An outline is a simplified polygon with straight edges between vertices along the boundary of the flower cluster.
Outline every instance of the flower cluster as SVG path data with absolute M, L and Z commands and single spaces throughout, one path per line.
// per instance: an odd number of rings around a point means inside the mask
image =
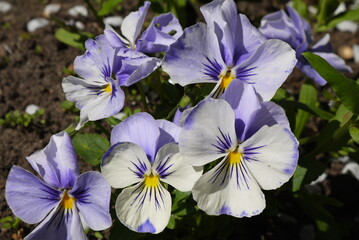
M 211 216 L 224 214 L 236 217 L 249 217 L 261 213 L 265 207 L 265 197 L 262 190 L 276 189 L 289 180 L 296 169 L 298 158 L 298 142 L 291 130 L 284 110 L 270 100 L 296 65 L 320 84 L 325 83 L 300 54 L 308 49 L 322 56 L 339 69 L 350 70 L 339 57 L 327 51 L 328 36 L 309 49 L 312 40 L 310 27 L 294 10 L 288 7 L 289 16 L 283 11 L 266 16 L 259 31 L 244 14 L 238 14 L 234 0 L 215 0 L 201 7 L 206 23 L 200 23 L 182 30 L 178 20 L 170 13 L 155 16 L 145 31 L 141 32 L 150 3 L 146 2 L 138 11 L 130 13 L 123 21 L 120 34 L 107 25 L 103 34 L 85 42 L 86 52 L 75 59 L 74 69 L 78 76 L 69 76 L 63 79 L 62 86 L 68 100 L 75 102 L 80 111 L 80 120 L 76 129 L 80 129 L 86 122 L 107 118 L 119 112 L 124 107 L 125 95 L 122 89 L 140 81 L 161 66 L 174 82 L 183 86 L 200 83 L 215 83 L 214 88 L 206 98 L 176 115 L 175 123 L 165 120 L 156 120 L 148 113 L 137 113 L 116 125 L 111 132 L 111 146 L 102 157 L 101 172 L 88 172 L 80 175 L 70 137 L 65 133 L 54 135 L 46 148 L 31 155 L 27 160 L 44 181 L 39 180 L 31 173 L 17 166 L 12 167 L 6 185 L 6 199 L 12 211 L 26 223 L 41 223 L 26 239 L 77 239 L 87 239 L 82 226 L 100 230 L 110 227 L 112 223 L 109 212 L 110 188 L 123 189 L 116 199 L 115 211 L 119 220 L 132 231 L 158 233 L 167 226 L 171 213 L 171 196 L 168 185 L 179 191 L 190 191 L 199 208 Z M 164 58 L 160 59 L 161 51 L 165 53 Z

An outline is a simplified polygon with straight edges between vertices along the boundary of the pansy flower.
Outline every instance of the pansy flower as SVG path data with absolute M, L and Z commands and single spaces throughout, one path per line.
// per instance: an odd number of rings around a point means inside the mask
M 115 126 L 111 134 L 111 147 L 105 154 L 102 161 L 101 170 L 103 175 L 112 187 L 117 188 L 124 188 L 116 200 L 115 209 L 119 220 L 126 226 L 132 230 L 139 232 L 159 233 L 166 227 L 170 218 L 171 210 L 171 195 L 161 183 L 166 183 L 181 191 L 190 191 L 202 172 L 195 169 L 184 161 L 179 153 L 178 146 L 176 142 L 181 128 L 171 122 L 164 120 L 156 120 L 147 113 L 137 113 Z
M 170 75 L 172 81 L 183 86 L 196 83 L 217 83 L 210 95 L 214 97 L 219 97 L 225 90 L 233 80 L 246 82 L 253 85 L 256 90 L 264 100 L 270 100 L 276 91 L 291 72 L 297 61 L 295 58 L 295 53 L 288 44 L 278 40 L 266 40 L 264 36 L 251 24 L 246 16 L 242 14 L 237 14 L 237 10 L 236 5 L 233 0 L 216 0 L 201 7 L 201 9 L 207 24 L 199 23 L 186 29 L 183 34 L 175 43 L 171 45 L 164 58 L 162 66 L 164 71 Z
M 169 45 L 176 41 L 176 39 L 183 33 L 182 28 L 177 18 L 171 13 L 162 14 L 158 16 L 154 17 L 147 29 L 140 35 L 148 9 L 151 3 L 146 1 L 142 7 L 140 7 L 138 11 L 132 12 L 126 17 L 124 19 L 121 25 L 121 33 L 119 34 L 109 25 L 107 25 L 104 33 L 107 39 L 112 46 L 119 49 L 118 55 L 124 58 L 123 64 L 125 65 L 125 68 L 136 69 L 130 76 L 131 80 L 132 81 L 141 79 L 147 76 L 160 66 L 161 59 L 147 55 L 167 51 Z
M 283 10 L 282 10 L 269 14 L 262 19 L 260 28 L 258 29 L 269 39 L 279 39 L 288 43 L 296 52 L 296 56 L 298 60 L 297 67 L 309 77 L 314 79 L 314 81 L 321 85 L 325 85 L 326 81 L 317 73 L 309 63 L 301 54 L 304 52 L 309 51 L 320 56 L 330 63 L 335 69 L 350 72 L 352 71 L 350 67 L 346 65 L 343 59 L 333 53 L 330 43 L 330 35 L 326 34 L 323 38 L 313 45 L 313 34 L 310 26 L 294 9 L 287 5 L 287 13 Z
M 111 226 L 112 222 L 109 212 L 109 207 L 111 188 L 99 172 L 88 172 L 81 174 L 79 172 L 75 152 L 69 135 L 64 132 L 51 137 L 50 142 L 44 149 L 36 152 L 27 158 L 27 160 L 35 171 L 41 176 L 43 180 L 41 180 L 27 170 L 17 166 L 13 166 L 8 176 L 6 184 L 5 195 L 8 204 L 15 215 L 25 222 L 31 224 L 41 223 L 24 239 L 56 239 L 60 240 L 67 239 L 77 239 L 75 240 L 87 239 L 83 226 L 87 226 L 96 231 L 105 229 Z
M 227 214 L 237 217 L 248 217 L 259 214 L 265 207 L 265 197 L 261 190 L 276 189 L 289 180 L 296 168 L 298 157 L 298 142 L 291 131 L 283 110 L 277 104 L 261 102 L 252 85 L 239 81 L 231 83 L 221 99 L 208 98 L 199 103 L 188 115 L 185 119 L 183 129 L 179 138 L 179 147 L 182 157 L 193 166 L 202 166 L 216 160 L 220 161 L 214 167 L 202 175 L 192 189 L 193 197 L 197 202 L 200 209 L 211 215 Z
M 88 39 L 85 44 L 87 50 L 85 54 L 80 56 L 76 57 L 74 64 L 74 70 L 81 78 L 70 76 L 63 78 L 62 86 L 68 100 L 76 103 L 76 107 L 80 108 L 80 121 L 77 126 L 77 129 L 81 128 L 83 124 L 89 120 L 93 121 L 109 117 L 119 112 L 124 107 L 124 93 L 120 86 L 128 86 L 132 84 L 129 80 L 127 71 L 120 71 L 122 66 L 120 57 L 117 57 L 118 50 L 110 46 L 103 34 L 94 40 Z

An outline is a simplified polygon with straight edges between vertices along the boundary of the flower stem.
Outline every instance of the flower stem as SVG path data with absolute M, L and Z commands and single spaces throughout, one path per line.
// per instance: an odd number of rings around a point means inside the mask
M 149 110 L 145 95 L 144 96 L 143 84 L 142 86 L 141 82 L 137 82 L 137 86 L 141 96 L 141 100 L 145 111 L 148 112 L 149 112 Z

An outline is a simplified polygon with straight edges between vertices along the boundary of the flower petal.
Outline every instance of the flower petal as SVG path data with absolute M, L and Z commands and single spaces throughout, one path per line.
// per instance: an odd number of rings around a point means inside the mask
M 49 212 L 59 204 L 61 192 L 47 185 L 31 173 L 22 168 L 14 165 L 11 169 L 6 182 L 5 194 L 6 200 L 13 213 L 27 223 L 32 224 L 40 222 Z
M 146 154 L 143 149 L 139 146 L 133 143 L 127 142 L 122 142 L 114 145 L 105 153 L 102 160 L 101 169 L 102 174 L 106 180 L 112 187 L 117 188 L 123 188 L 129 186 L 142 180 L 144 176 L 144 174 L 150 171 L 151 167 L 150 163 L 147 158 Z
M 93 171 L 94 172 L 87 172 L 82 174 L 77 178 L 74 186 L 69 193 L 76 198 L 76 205 L 85 221 L 91 229 L 97 231 L 106 229 L 112 225 L 111 217 L 109 212 L 109 208 L 111 192 L 111 188 L 101 174 Z
M 86 240 L 87 238 L 82 226 L 79 214 L 76 208 L 72 209 L 72 211 L 65 213 L 61 208 L 55 208 L 31 233 L 24 238 L 24 240 L 52 239 L 55 240 L 71 239 Z
M 224 214 L 239 217 L 250 217 L 259 214 L 265 207 L 265 202 L 264 195 L 260 189 L 258 184 L 255 179 L 249 171 L 247 167 L 243 162 L 236 164 L 229 164 L 225 157 L 221 162 L 212 169 L 206 173 L 196 182 L 192 191 L 193 197 L 197 203 L 198 207 L 210 215 L 219 215 Z
M 244 158 L 249 170 L 258 182 L 262 189 L 273 189 L 277 188 L 290 179 L 294 172 L 297 165 L 298 157 L 298 142 L 293 133 L 289 130 L 278 124 L 270 127 L 264 126 L 256 133 L 251 138 L 240 144 L 240 148 L 243 152 Z
M 184 160 L 179 152 L 178 144 L 174 143 L 169 143 L 162 147 L 157 154 L 153 167 L 156 173 L 160 176 L 160 180 L 171 185 L 177 189 L 184 192 L 192 189 L 194 184 L 202 174 L 202 168 L 196 168 L 196 169 L 185 161 Z
M 64 188 L 71 188 L 73 185 L 77 176 L 79 175 L 78 163 L 77 162 L 76 154 L 69 136 L 66 132 L 62 132 L 52 136 L 48 145 L 43 149 L 34 153 L 26 158 L 36 172 L 50 185 L 59 189 Z
M 165 13 L 167 14 L 162 14 L 158 16 L 154 17 L 148 28 L 144 32 L 140 38 L 137 42 L 138 51 L 146 53 L 150 53 L 163 52 L 167 51 L 169 46 L 176 41 L 183 32 L 182 28 L 177 18 L 171 13 Z M 173 31 L 176 34 L 172 34 Z
M 180 131 L 181 133 L 182 128 L 171 122 L 166 120 L 158 119 L 160 120 L 156 120 L 157 123 L 160 131 L 160 135 L 157 142 L 157 147 L 156 151 L 157 151 L 163 146 L 168 143 L 174 142 L 178 142 Z
M 125 17 L 121 25 L 121 32 L 124 37 L 132 44 L 135 44 L 135 42 L 141 30 L 149 7 L 151 3 L 147 1 L 145 1 L 144 6 L 140 7 L 138 11 L 131 12 L 127 17 Z
M 160 184 L 155 187 L 146 187 L 143 182 L 142 182 L 134 186 L 124 189 L 119 195 L 116 201 L 115 208 L 117 216 L 122 223 L 133 231 L 141 232 L 158 233 L 162 231 L 167 225 L 170 218 L 171 210 L 171 197 L 168 191 Z
M 184 159 L 194 166 L 202 166 L 221 157 L 225 156 L 228 150 L 234 148 L 237 143 L 235 128 L 235 118 L 233 110 L 225 100 L 219 99 L 208 99 L 201 102 L 190 112 L 185 121 L 183 129 L 180 135 L 179 142 L 180 153 L 182 154 Z
M 150 114 L 146 113 L 138 113 L 133 115 L 114 127 L 111 133 L 111 146 L 119 142 L 131 142 L 136 144 L 142 148 L 146 152 L 148 159 L 152 162 L 154 161 L 157 148 L 157 142 L 160 135 L 158 124 L 155 120 Z
M 258 48 L 256 52 L 243 62 L 235 67 L 237 74 L 237 78 L 253 85 L 257 92 L 260 94 L 264 101 L 270 100 L 281 85 L 292 71 L 297 62 L 295 55 L 295 51 L 287 44 L 279 40 L 267 40 Z
M 218 41 L 215 33 L 202 23 L 197 24 L 185 29 L 184 33 L 176 42 L 171 45 L 164 58 L 162 65 L 163 70 L 169 74 L 172 81 L 183 86 L 194 83 L 209 82 L 218 82 L 220 73 L 225 67 L 220 51 Z

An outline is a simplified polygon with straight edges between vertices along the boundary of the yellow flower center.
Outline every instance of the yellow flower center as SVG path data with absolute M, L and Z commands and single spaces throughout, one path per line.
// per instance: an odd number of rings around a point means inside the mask
M 235 77 L 231 74 L 231 70 L 227 70 L 227 71 L 224 76 L 221 74 L 220 78 L 221 76 L 220 88 L 225 89 L 226 89 Z
M 112 92 L 111 84 L 107 84 L 103 89 L 103 92 L 108 93 Z
M 70 197 L 67 191 L 67 190 L 65 191 L 60 204 L 64 209 L 68 210 L 73 208 L 74 206 L 74 202 L 75 204 L 76 199 L 72 197 Z
M 242 152 L 238 152 L 237 150 L 233 151 L 232 151 L 228 153 L 228 155 L 227 159 L 229 163 L 229 164 L 233 165 L 234 164 L 239 164 L 241 162 L 243 155 L 243 153 Z
M 150 175 L 146 175 L 144 181 L 145 186 L 148 187 L 157 187 L 159 183 L 159 177 L 158 175 L 154 175 L 151 173 Z

